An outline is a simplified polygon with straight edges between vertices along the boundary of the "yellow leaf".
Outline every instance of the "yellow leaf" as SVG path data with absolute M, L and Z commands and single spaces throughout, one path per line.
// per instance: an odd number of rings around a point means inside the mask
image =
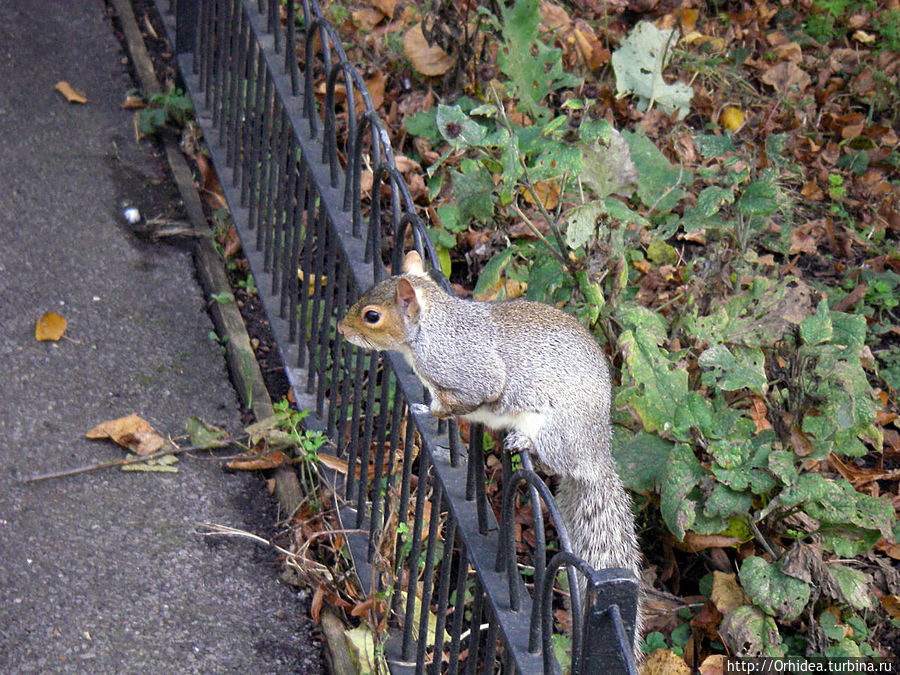
M 55 85 L 54 89 L 60 93 L 69 102 L 83 104 L 87 102 L 87 99 L 84 93 L 73 88 L 68 82 L 60 81 Z
M 541 201 L 545 209 L 550 211 L 556 208 L 559 202 L 560 188 L 559 184 L 553 182 L 543 181 L 537 181 L 534 185 L 534 193 Z M 533 204 L 537 203 L 531 191 L 523 189 L 523 196 L 526 202 Z
M 724 615 L 741 606 L 747 603 L 747 598 L 743 591 L 740 587 L 734 574 L 715 571 L 713 573 L 713 585 L 710 598 L 720 612 Z
M 868 44 L 872 43 L 876 40 L 875 36 L 866 32 L 861 30 L 856 30 L 853 35 L 853 39 L 859 42 L 864 44 Z
M 722 112 L 720 118 L 721 125 L 726 129 L 730 131 L 735 131 L 743 125 L 744 121 L 744 116 L 740 109 L 733 107 L 727 107 Z
M 455 63 L 455 59 L 451 57 L 437 45 L 430 46 L 424 36 L 421 22 L 409 29 L 403 39 L 404 54 L 410 61 L 416 71 L 425 76 L 439 76 L 448 72 Z
M 658 649 L 647 657 L 641 667 L 641 675 L 689 675 L 691 671 L 682 658 L 673 652 L 667 649 Z
M 35 338 L 39 341 L 58 341 L 62 337 L 67 325 L 65 318 L 53 312 L 49 312 L 44 315 L 37 321 L 35 329 Z

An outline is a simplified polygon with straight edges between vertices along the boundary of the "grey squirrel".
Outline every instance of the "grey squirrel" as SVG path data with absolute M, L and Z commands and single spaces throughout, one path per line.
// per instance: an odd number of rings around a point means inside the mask
M 575 553 L 596 569 L 607 567 L 628 568 L 640 578 L 640 557 L 629 496 L 618 477 L 610 450 L 611 434 L 610 409 L 611 381 L 605 355 L 590 333 L 571 316 L 553 306 L 524 300 L 485 302 L 465 300 L 448 294 L 425 272 L 420 254 L 412 251 L 405 256 L 402 275 L 390 277 L 366 291 L 341 320 L 337 329 L 350 343 L 366 349 L 399 351 L 431 394 L 430 412 L 439 418 L 459 416 L 495 429 L 508 429 L 507 446 L 522 449 L 532 446 L 539 461 L 560 478 L 557 501 Z M 642 615 L 639 607 L 635 630 L 635 644 L 641 637 Z

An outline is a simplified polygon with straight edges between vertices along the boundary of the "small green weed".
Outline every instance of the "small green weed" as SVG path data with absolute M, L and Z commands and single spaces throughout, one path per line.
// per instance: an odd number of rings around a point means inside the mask
M 181 89 L 173 88 L 166 94 L 152 94 L 147 99 L 147 107 L 138 111 L 138 129 L 141 134 L 147 136 L 155 135 L 165 130 L 181 130 L 193 116 L 193 108 L 189 97 Z

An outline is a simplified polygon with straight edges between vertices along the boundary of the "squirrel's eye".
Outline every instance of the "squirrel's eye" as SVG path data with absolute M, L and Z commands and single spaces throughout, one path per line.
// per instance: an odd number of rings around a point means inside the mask
M 366 322 L 370 324 L 376 324 L 380 319 L 380 314 L 375 310 L 370 309 L 364 313 L 363 317 Z

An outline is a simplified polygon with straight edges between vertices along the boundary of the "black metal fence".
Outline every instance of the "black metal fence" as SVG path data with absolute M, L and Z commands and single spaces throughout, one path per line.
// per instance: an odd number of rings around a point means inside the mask
M 623 626 L 633 626 L 637 591 L 633 574 L 626 570 L 593 570 L 566 551 L 547 561 L 542 502 L 556 524 L 565 550 L 565 534 L 549 491 L 524 456 L 523 469 L 513 472 L 508 455 L 503 453 L 503 508 L 499 525 L 486 497 L 483 434 L 474 424 L 465 448 L 454 423 L 440 423 L 414 403 L 424 400 L 423 388 L 399 355 L 366 354 L 343 341 L 336 331 L 336 320 L 367 286 L 387 275 L 382 253 L 389 236 L 392 266 L 397 269 L 408 237 L 433 265 L 438 261 L 403 179 L 395 167 L 390 142 L 357 70 L 349 63 L 334 29 L 324 20 L 314 0 L 295 6 L 294 0 L 179 0 L 159 9 L 178 53 L 180 66 L 279 347 L 298 405 L 311 410 L 307 426 L 326 431 L 350 467 L 338 486 L 344 527 L 361 531 L 347 536 L 355 568 L 365 591 L 385 593 L 392 616 L 385 654 L 392 673 L 552 673 L 560 671 L 550 646 L 553 586 L 559 569 L 568 569 L 572 607 L 572 673 L 633 673 L 630 638 Z M 531 596 L 518 569 L 514 538 L 513 497 L 523 490 L 532 504 L 534 541 Z M 578 596 L 577 574 L 588 576 L 586 612 Z M 372 187 L 364 191 L 362 176 L 371 170 Z

